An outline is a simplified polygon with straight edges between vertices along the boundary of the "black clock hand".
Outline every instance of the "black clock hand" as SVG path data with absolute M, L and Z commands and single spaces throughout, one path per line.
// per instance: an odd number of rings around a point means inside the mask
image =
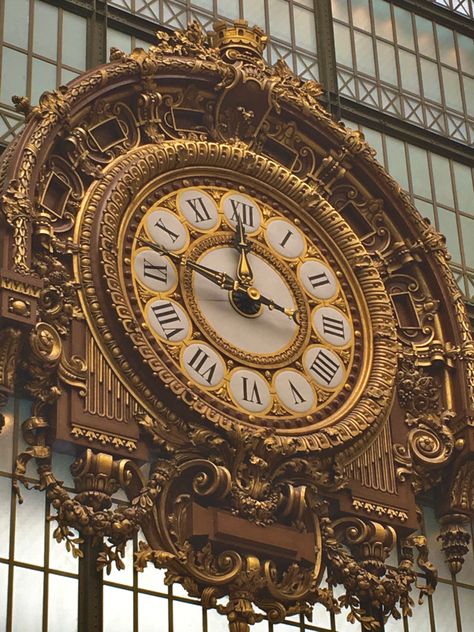
M 229 291 L 239 292 L 246 295 L 251 301 L 267 306 L 270 310 L 274 309 L 285 314 L 297 324 L 299 324 L 299 314 L 298 310 L 283 307 L 273 301 L 260 293 L 256 288 L 240 284 L 238 280 L 236 281 L 226 273 L 215 270 L 189 260 L 183 255 L 177 254 L 167 250 L 155 243 L 141 238 L 137 238 L 138 242 L 149 247 L 164 256 L 168 256 L 173 261 L 178 264 L 188 267 L 223 289 Z
M 256 302 L 258 302 L 266 306 L 271 310 L 274 309 L 283 313 L 293 320 L 296 324 L 300 325 L 299 314 L 298 309 L 286 308 L 276 303 L 271 299 L 261 294 L 257 289 L 253 287 L 245 288 L 238 288 L 242 291 L 245 292 L 250 299 Z
M 222 288 L 229 291 L 235 288 L 236 282 L 227 273 L 221 272 L 215 270 L 189 260 L 185 256 L 167 250 L 155 243 L 141 238 L 137 238 L 138 242 L 152 249 L 162 255 L 168 257 L 174 262 L 189 268 L 208 279 L 210 281 Z
M 239 253 L 239 260 L 237 270 L 237 280 L 243 285 L 247 287 L 250 286 L 253 280 L 253 274 L 247 257 L 247 253 L 251 247 L 247 239 L 246 235 L 240 215 L 237 214 L 237 222 L 235 240 L 235 245 Z

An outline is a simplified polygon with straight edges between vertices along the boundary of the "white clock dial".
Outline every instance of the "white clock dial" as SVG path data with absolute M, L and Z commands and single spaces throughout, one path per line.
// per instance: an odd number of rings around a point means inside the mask
M 182 250 L 188 245 L 189 239 L 188 231 L 175 214 L 167 210 L 159 209 L 150 213 L 147 217 L 146 225 L 148 233 L 154 242 L 158 244 L 164 249 L 170 251 L 178 251 Z
M 335 275 L 330 268 L 317 259 L 308 259 L 301 264 L 298 270 L 298 276 L 303 286 L 310 296 L 322 300 L 328 300 L 333 298 L 338 292 L 338 284 Z
M 295 225 L 288 221 L 280 219 L 274 219 L 269 222 L 266 227 L 265 236 L 267 242 L 272 248 L 276 252 L 280 255 L 288 259 L 296 259 L 304 255 L 306 248 L 306 242 L 304 237 L 299 229 Z
M 167 299 L 161 300 L 153 300 L 148 303 L 146 308 L 146 312 L 148 323 L 152 330 L 161 340 L 171 343 L 177 343 L 181 342 L 188 337 L 191 331 L 191 325 L 188 316 L 181 306 L 177 302 Z
M 237 405 L 250 412 L 255 413 L 262 413 L 270 408 L 272 404 L 272 398 L 268 384 L 264 378 L 257 372 L 246 369 L 236 369 L 231 374 L 229 382 L 229 389 L 232 398 Z
M 216 227 L 219 221 L 219 215 L 217 206 L 213 198 L 202 190 L 197 188 L 183 189 L 178 193 L 177 200 L 177 205 L 180 212 L 193 227 L 198 230 L 203 232 L 211 230 Z
M 194 273 L 193 284 L 195 300 L 204 318 L 216 333 L 233 346 L 251 353 L 270 355 L 279 352 L 291 344 L 298 330 L 298 325 L 284 314 L 275 310 L 270 310 L 263 306 L 256 317 L 248 318 L 237 312 L 231 303 L 228 293 L 205 278 Z M 248 259 L 253 272 L 253 286 L 279 304 L 292 309 L 296 308 L 295 300 L 288 286 L 278 272 L 266 261 L 258 255 L 250 253 Z M 212 269 L 224 272 L 234 277 L 238 261 L 238 254 L 234 248 L 227 246 L 222 246 L 207 252 L 199 259 L 199 263 Z
M 260 208 L 254 200 L 248 196 L 235 192 L 231 192 L 223 196 L 222 203 L 223 214 L 231 227 L 235 228 L 238 216 L 240 216 L 245 232 L 252 234 L 258 231 L 262 222 L 262 214 Z
M 148 249 L 142 249 L 136 255 L 134 261 L 134 267 L 135 273 L 140 282 L 150 290 L 161 293 L 166 293 L 175 289 L 177 284 L 178 278 L 177 272 L 175 266 L 170 262 L 168 258 L 161 255 L 155 251 Z
M 205 387 L 212 388 L 216 388 L 223 382 L 226 368 L 223 359 L 215 350 L 205 343 L 194 343 L 184 348 L 182 355 L 182 365 L 189 376 L 196 382 Z
M 337 354 L 323 346 L 315 345 L 308 348 L 303 356 L 303 365 L 309 376 L 319 385 L 324 388 L 335 389 L 342 383 L 345 376 L 345 371 L 341 360 Z
M 304 375 L 295 370 L 288 369 L 279 371 L 275 376 L 274 383 L 274 388 L 283 406 L 293 413 L 305 413 L 312 409 L 316 402 L 316 395 L 311 385 Z
M 352 340 L 352 328 L 346 316 L 340 310 L 330 306 L 322 306 L 314 310 L 312 317 L 312 323 L 315 331 L 322 340 L 332 345 L 340 347 L 347 345 Z

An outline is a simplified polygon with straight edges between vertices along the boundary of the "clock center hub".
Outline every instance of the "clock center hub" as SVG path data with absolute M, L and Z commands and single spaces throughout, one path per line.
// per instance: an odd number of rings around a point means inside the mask
M 260 293 L 255 287 L 249 287 L 244 290 L 238 290 L 229 292 L 229 299 L 232 306 L 238 313 L 247 318 L 253 318 L 257 317 L 262 313 L 263 309 L 260 299 Z

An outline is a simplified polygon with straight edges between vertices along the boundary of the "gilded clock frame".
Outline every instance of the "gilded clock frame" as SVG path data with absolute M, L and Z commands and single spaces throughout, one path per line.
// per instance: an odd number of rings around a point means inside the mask
M 141 406 L 153 416 L 164 404 L 147 384 L 141 383 L 134 368 L 117 343 L 117 330 L 110 322 L 111 311 L 106 315 L 98 297 L 95 279 L 99 257 L 106 288 L 115 317 L 120 319 L 133 348 L 137 349 L 154 374 L 175 397 L 206 420 L 223 428 L 239 425 L 247 427 L 255 420 L 246 413 L 233 418 L 203 401 L 190 385 L 178 379 L 169 368 L 157 362 L 131 316 L 129 300 L 123 291 L 126 281 L 121 265 L 117 267 L 117 255 L 131 256 L 131 244 L 126 242 L 124 214 L 138 195 L 142 201 L 177 169 L 193 178 L 204 179 L 219 170 L 237 173 L 250 191 L 257 186 L 262 195 L 275 189 L 272 195 L 285 201 L 284 206 L 297 216 L 300 207 L 305 221 L 314 232 L 321 225 L 331 243 L 337 262 L 347 278 L 352 279 L 351 286 L 359 306 L 363 339 L 368 342 L 359 371 L 360 378 L 341 407 L 336 397 L 324 419 L 302 418 L 271 425 L 280 442 L 285 444 L 289 441 L 298 449 L 321 451 L 336 445 L 350 444 L 368 430 L 376 431 L 385 417 L 393 396 L 396 360 L 394 347 L 395 327 L 389 301 L 378 273 L 359 240 L 337 211 L 312 187 L 275 162 L 241 147 L 202 141 L 176 141 L 141 147 L 114 161 L 83 202 L 79 212 L 75 238 L 88 245 L 75 258 L 75 269 L 78 282 L 82 285 L 81 300 L 86 318 L 102 351 L 116 367 L 117 375 L 133 386 L 134 394 Z M 90 254 L 92 237 L 97 240 L 99 255 L 93 264 Z M 310 215 L 317 214 L 317 223 Z

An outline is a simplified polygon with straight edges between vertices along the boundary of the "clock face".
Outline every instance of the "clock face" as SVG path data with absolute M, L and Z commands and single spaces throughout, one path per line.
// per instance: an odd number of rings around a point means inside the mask
M 231 181 L 200 182 L 196 177 L 191 184 L 184 180 L 154 193 L 127 228 L 132 244 L 130 257 L 125 260 L 125 276 L 131 279 L 130 306 L 154 353 L 174 375 L 210 405 L 232 417 L 284 429 L 295 425 L 321 424 L 348 400 L 358 382 L 364 350 L 361 333 L 360 294 L 354 288 L 354 281 L 342 266 L 337 248 L 322 231 L 316 230 L 314 221 L 307 223 L 279 198 L 268 193 L 244 188 Z

